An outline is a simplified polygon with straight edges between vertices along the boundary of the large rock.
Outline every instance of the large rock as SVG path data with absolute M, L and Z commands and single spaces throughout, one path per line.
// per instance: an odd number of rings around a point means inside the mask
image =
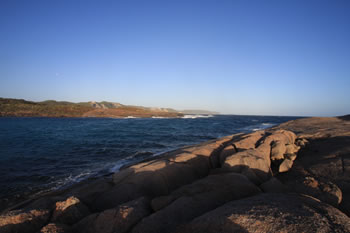
M 241 151 L 249 149 L 253 149 L 257 147 L 259 142 L 264 136 L 265 132 L 263 131 L 258 131 L 251 133 L 244 136 L 233 142 L 235 147 L 238 151 Z
M 99 196 L 93 204 L 99 210 L 103 210 L 142 196 L 152 197 L 169 194 L 173 190 L 181 186 L 192 182 L 209 174 L 210 169 L 219 165 L 219 156 L 222 149 L 232 140 L 232 136 L 231 136 L 193 146 L 184 148 L 165 155 L 161 158 L 137 164 L 129 167 L 113 175 L 113 181 L 115 185 L 111 190 L 106 192 Z
M 284 155 L 286 151 L 286 147 L 285 142 L 281 141 L 273 141 L 271 147 L 271 160 L 282 160 L 284 159 Z
M 171 232 L 179 226 L 186 223 L 194 218 L 223 204 L 229 201 L 253 195 L 259 193 L 260 189 L 252 183 L 244 176 L 239 174 L 232 173 L 230 174 L 226 174 L 212 175 L 180 188 L 171 193 L 171 196 L 156 198 L 158 205 L 157 207 L 158 211 L 148 217 L 144 218 L 141 222 L 134 227 L 132 231 L 134 233 L 162 233 Z
M 40 233 L 70 233 L 71 231 L 70 227 L 66 225 L 57 223 L 51 223 L 47 225 L 40 230 Z
M 96 198 L 112 189 L 113 185 L 112 179 L 110 177 L 104 178 L 106 177 L 102 177 L 94 180 L 88 180 L 85 182 L 83 182 L 74 186 L 70 189 L 68 191 L 69 194 L 76 197 L 87 205 L 92 211 L 96 211 L 98 209 L 94 204 Z
M 177 230 L 178 233 L 191 233 L 195 232 L 218 233 L 245 232 L 293 232 L 297 233 L 302 232 L 350 232 L 350 218 L 335 208 L 310 197 L 295 195 L 297 194 L 280 194 L 268 193 L 230 202 L 220 207 L 197 218 L 183 227 Z
M 322 201 L 332 205 L 336 207 L 341 203 L 342 199 L 342 192 L 340 188 L 335 184 L 329 181 L 324 180 L 320 180 L 310 176 L 305 176 L 307 177 L 302 177 L 298 179 L 288 181 L 286 184 L 289 188 L 291 191 L 300 193 L 315 197 L 316 198 Z
M 20 211 L 12 211 L 0 216 L 0 233 L 7 233 L 26 232 L 30 233 L 31 232 L 35 232 L 41 229 L 41 227 L 47 223 L 50 217 L 50 210 L 36 210 L 24 211 L 18 210 Z
M 90 212 L 88 208 L 77 198 L 73 196 L 71 196 L 65 200 L 56 203 L 56 207 L 52 215 L 51 221 L 70 225 L 77 222 L 78 221 L 84 217 L 90 214 Z
M 249 149 L 237 153 L 233 155 L 226 158 L 225 162 L 222 167 L 232 172 L 241 173 L 247 169 L 248 168 L 255 173 L 255 175 L 261 179 L 262 181 L 268 180 L 269 176 L 270 168 L 269 164 L 270 162 L 269 158 L 268 161 L 263 154 L 257 150 L 253 149 Z
M 75 232 L 88 233 L 112 233 L 116 232 L 121 233 L 128 232 L 132 226 L 133 226 L 143 218 L 151 213 L 148 199 L 141 197 L 141 198 L 122 204 L 115 208 L 106 210 L 100 213 L 90 215 L 82 220 L 74 226 Z
M 234 144 L 233 144 L 226 146 L 222 151 L 220 154 L 220 159 L 219 157 L 220 163 L 221 164 L 223 164 L 227 157 L 228 157 L 236 153 L 237 151 L 237 149 L 236 149 Z
M 52 212 L 54 208 L 54 205 L 56 201 L 60 200 L 60 198 L 54 197 L 45 197 L 34 201 L 30 203 L 22 209 L 18 209 L 6 212 L 0 215 L 0 233 L 9 233 L 26 232 L 30 233 L 39 231 L 49 220 Z
M 350 216 L 350 121 L 334 118 L 306 118 L 285 123 L 277 127 L 285 129 L 292 130 L 298 134 L 297 144 L 304 147 L 298 153 L 298 157 L 294 162 L 293 166 L 287 173 L 283 174 L 279 177 L 283 183 L 290 184 L 296 181 L 300 182 L 296 191 L 303 192 L 307 189 L 309 194 L 328 202 L 334 204 L 338 203 L 341 198 L 342 200 L 339 205 L 340 209 Z M 305 177 L 312 177 L 318 182 L 323 182 L 325 188 L 316 188 L 312 191 L 307 185 L 305 189 L 304 181 Z M 339 197 L 342 192 L 342 198 Z
M 280 164 L 279 168 L 279 172 L 286 172 L 290 170 L 292 168 L 293 164 L 293 160 L 288 159 L 284 159 L 282 163 Z
M 277 179 L 278 178 L 272 177 L 271 179 L 267 181 L 260 185 L 260 187 L 264 192 L 281 193 L 287 192 L 288 188 Z
M 268 135 L 265 139 L 264 137 L 263 143 L 270 144 L 270 146 L 273 141 L 280 141 L 284 143 L 285 144 L 294 144 L 297 136 L 296 136 L 294 132 L 286 130 L 273 130 L 271 135 Z

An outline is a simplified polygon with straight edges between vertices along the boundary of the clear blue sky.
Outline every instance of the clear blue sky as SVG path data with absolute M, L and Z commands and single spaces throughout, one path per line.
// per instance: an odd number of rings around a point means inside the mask
M 73 101 L 105 100 L 137 105 L 165 107 L 180 109 L 205 109 L 234 114 L 287 115 L 339 115 L 350 113 L 350 1 L 319 0 L 311 1 L 251 0 L 233 1 L 215 0 L 210 1 L 202 0 L 119 1 L 35 0 L 0 0 L 0 97 L 21 98 L 37 101 L 49 99 Z

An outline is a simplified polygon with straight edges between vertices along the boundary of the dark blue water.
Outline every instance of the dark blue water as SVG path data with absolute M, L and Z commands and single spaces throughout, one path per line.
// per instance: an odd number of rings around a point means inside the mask
M 239 132 L 248 132 L 269 127 L 289 120 L 296 119 L 296 117 L 246 116 L 215 116 L 210 118 L 146 119 L 118 119 L 84 118 L 0 118 L 0 199 L 15 195 L 30 195 L 38 192 L 62 187 L 92 176 L 96 176 L 115 171 L 124 164 L 143 159 L 165 151 Z

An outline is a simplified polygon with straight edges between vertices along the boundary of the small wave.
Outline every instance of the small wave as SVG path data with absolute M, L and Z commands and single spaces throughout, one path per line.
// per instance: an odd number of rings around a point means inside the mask
M 121 167 L 132 162 L 132 160 L 130 159 L 125 158 L 127 159 L 123 159 L 117 162 L 114 166 L 109 169 L 109 172 L 113 173 L 119 171 Z
M 151 117 L 154 119 L 168 119 L 169 117 L 153 116 Z
M 214 116 L 212 115 L 185 115 L 181 118 L 188 119 L 204 118 L 209 118 Z
M 126 116 L 128 117 L 124 117 L 124 119 L 134 119 L 138 117 L 130 116 Z
M 269 123 L 260 123 L 262 124 L 258 124 L 245 127 L 240 130 L 247 131 L 254 131 L 263 130 L 271 127 L 277 124 Z

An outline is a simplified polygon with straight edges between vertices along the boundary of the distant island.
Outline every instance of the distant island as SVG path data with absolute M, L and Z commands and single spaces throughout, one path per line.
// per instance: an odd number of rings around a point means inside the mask
M 29 101 L 21 99 L 0 98 L 0 117 L 106 117 L 115 118 L 138 117 L 142 118 L 153 117 L 181 117 L 187 114 L 217 114 L 217 112 L 213 112 L 202 110 L 187 110 L 179 111 L 169 108 L 156 108 L 137 106 L 124 105 L 119 103 L 103 101 L 101 102 L 94 102 L 96 101 L 73 103 L 73 102 L 49 100 L 40 102 Z

